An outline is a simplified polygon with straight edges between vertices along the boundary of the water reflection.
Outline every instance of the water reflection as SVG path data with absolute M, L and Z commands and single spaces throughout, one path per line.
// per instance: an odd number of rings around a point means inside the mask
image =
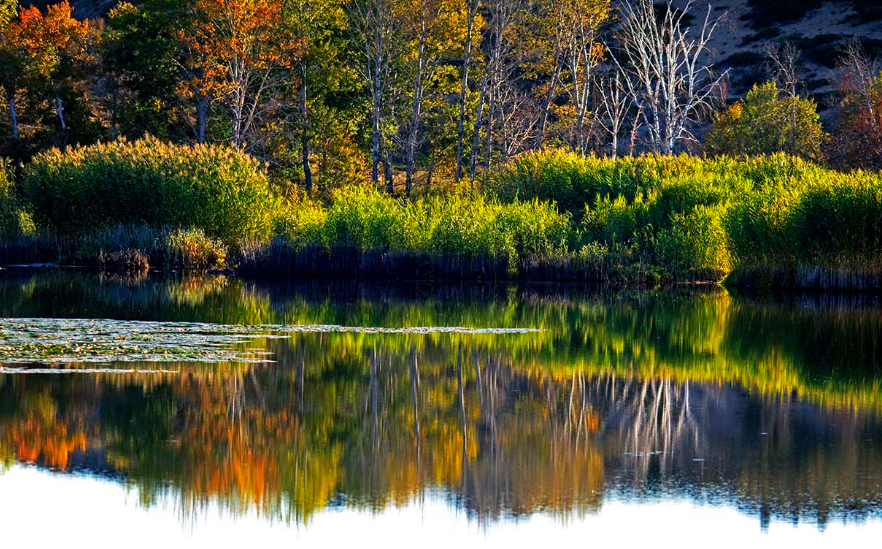
M 882 313 L 875 302 L 804 298 L 783 302 L 736 298 L 717 292 L 678 295 L 560 296 L 545 291 L 498 288 L 420 290 L 316 286 L 284 287 L 225 279 L 127 282 L 82 275 L 44 274 L 0 281 L 0 317 L 80 317 L 252 324 L 317 323 L 362 326 L 544 327 L 540 333 L 482 334 L 293 333 L 277 338 L 255 336 L 249 343 L 274 357 L 275 364 L 162 363 L 171 372 L 70 375 L 0 375 L 0 459 L 4 464 L 29 463 L 64 472 L 89 471 L 135 487 L 144 506 L 170 501 L 189 517 L 217 504 L 232 513 L 258 512 L 263 517 L 307 524 L 320 509 L 331 507 L 377 511 L 436 496 L 486 524 L 542 512 L 567 520 L 596 512 L 611 501 L 691 500 L 735 507 L 767 524 L 774 518 L 817 523 L 878 517 L 882 508 L 882 430 L 878 336 L 882 329 Z

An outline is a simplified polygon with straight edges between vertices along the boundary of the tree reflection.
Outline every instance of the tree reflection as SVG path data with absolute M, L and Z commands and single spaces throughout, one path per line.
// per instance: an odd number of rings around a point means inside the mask
M 137 489 L 144 505 L 172 500 L 188 518 L 216 502 L 232 514 L 255 510 L 267 518 L 303 523 L 328 505 L 344 505 L 374 511 L 439 494 L 477 520 L 487 522 L 545 511 L 563 520 L 596 511 L 610 498 L 650 498 L 673 494 L 737 506 L 767 521 L 771 516 L 825 523 L 833 518 L 859 519 L 878 513 L 882 490 L 882 430 L 876 341 L 882 317 L 875 305 L 830 303 L 798 304 L 736 299 L 720 294 L 632 298 L 508 296 L 381 300 L 368 295 L 346 300 L 258 287 L 231 280 L 126 283 L 80 279 L 36 277 L 0 285 L 4 314 L 160 318 L 179 320 L 396 325 L 539 326 L 547 332 L 509 335 L 302 333 L 251 341 L 277 360 L 271 364 L 167 364 L 172 374 L 0 375 L 0 461 L 30 463 L 61 471 L 88 471 L 116 478 Z M 72 288 L 73 302 L 60 312 L 58 295 Z

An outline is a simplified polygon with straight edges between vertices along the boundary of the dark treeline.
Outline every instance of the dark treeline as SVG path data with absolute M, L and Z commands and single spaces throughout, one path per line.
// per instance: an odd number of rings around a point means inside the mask
M 607 155 L 689 151 L 734 154 L 785 152 L 842 167 L 879 167 L 882 163 L 882 86 L 878 65 L 857 40 L 838 48 L 837 98 L 830 137 L 820 125 L 816 103 L 802 94 L 799 50 L 786 41 L 768 48 L 768 82 L 726 110 L 727 67 L 715 61 L 710 42 L 725 15 L 702 2 L 659 4 L 638 0 L 615 6 L 608 0 L 220 0 L 93 2 L 75 10 L 67 3 L 22 7 L 14 0 L 0 1 L 0 85 L 5 105 L 0 120 L 0 156 L 23 160 L 48 147 L 150 135 L 176 143 L 228 143 L 267 161 L 276 180 L 325 189 L 370 179 L 390 190 L 405 190 L 483 174 L 521 152 L 551 146 Z

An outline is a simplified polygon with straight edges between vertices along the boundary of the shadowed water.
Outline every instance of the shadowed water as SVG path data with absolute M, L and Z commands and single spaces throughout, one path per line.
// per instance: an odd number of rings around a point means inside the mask
M 275 528 L 297 527 L 297 533 L 321 532 L 326 513 L 359 512 L 378 524 L 392 510 L 414 509 L 479 526 L 485 537 L 550 516 L 549 530 L 565 531 L 586 520 L 609 521 L 615 509 L 681 509 L 679 519 L 700 521 L 703 510 L 731 510 L 766 532 L 786 523 L 832 537 L 831 524 L 849 524 L 860 534 L 882 522 L 882 305 L 873 298 L 803 296 L 784 298 L 733 297 L 720 290 L 670 293 L 609 293 L 566 287 L 517 288 L 492 286 L 404 287 L 343 283 L 249 283 L 229 278 L 120 280 L 92 274 L 43 272 L 0 276 L 0 397 L 0 505 L 16 498 L 20 475 L 47 472 L 46 499 L 81 478 L 111 483 L 136 496 L 81 496 L 97 503 L 166 511 L 183 525 L 213 517 L 237 517 Z

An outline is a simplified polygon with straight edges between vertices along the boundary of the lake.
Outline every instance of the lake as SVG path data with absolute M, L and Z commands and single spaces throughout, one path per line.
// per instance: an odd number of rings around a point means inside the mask
M 824 295 L 736 296 L 718 288 L 640 293 L 557 286 L 371 284 L 352 281 L 244 281 L 231 277 L 126 279 L 86 271 L 0 271 L 0 523 L 5 539 L 26 539 L 40 547 L 78 542 L 92 547 L 209 545 L 445 547 L 483 543 L 682 546 L 787 547 L 791 544 L 870 547 L 882 537 L 882 304 L 878 298 Z

